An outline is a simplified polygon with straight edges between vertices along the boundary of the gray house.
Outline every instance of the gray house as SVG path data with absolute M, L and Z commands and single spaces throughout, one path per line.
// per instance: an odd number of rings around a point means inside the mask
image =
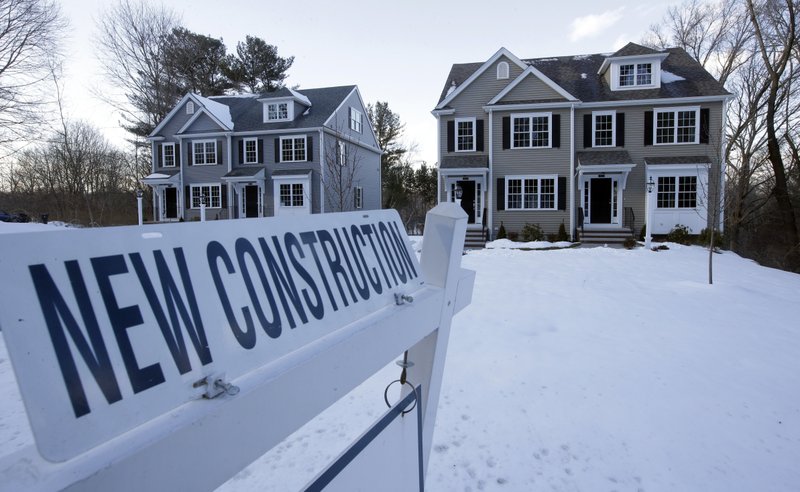
M 356 86 L 295 90 L 285 88 L 271 93 L 207 97 L 188 93 L 154 130 L 148 138 L 152 146 L 152 173 L 141 180 L 153 189 L 154 221 L 196 220 L 200 213 L 201 200 L 205 200 L 207 219 L 220 219 L 292 215 L 381 208 L 380 161 L 381 150 L 366 114 L 364 103 Z
M 630 43 L 615 53 L 531 59 L 521 59 L 503 48 L 484 62 L 453 65 L 434 111 L 439 131 L 439 200 L 459 201 L 469 216 L 470 236 L 494 237 L 501 223 L 510 232 L 520 230 L 526 223 L 537 224 L 547 233 L 555 233 L 563 222 L 570 236 L 605 241 L 637 235 L 646 220 L 649 194 L 652 234 L 666 234 L 677 224 L 686 225 L 694 235 L 711 223 L 709 211 L 717 198 L 724 170 L 721 160 L 726 102 L 731 94 L 683 50 L 675 48 L 659 51 Z

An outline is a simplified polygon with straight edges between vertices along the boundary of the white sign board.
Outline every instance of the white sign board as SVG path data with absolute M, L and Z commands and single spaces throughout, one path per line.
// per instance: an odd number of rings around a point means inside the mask
M 65 461 L 212 391 L 215 380 L 229 382 L 272 363 L 386 306 L 395 304 L 394 293 L 413 292 L 423 284 L 420 268 L 396 211 L 301 216 L 290 221 L 262 219 L 84 230 L 76 233 L 48 232 L 0 235 L 0 323 L 40 453 L 50 461 Z

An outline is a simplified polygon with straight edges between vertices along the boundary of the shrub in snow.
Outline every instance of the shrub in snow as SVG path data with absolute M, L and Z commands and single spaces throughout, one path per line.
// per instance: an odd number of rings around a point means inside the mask
M 666 238 L 667 241 L 685 245 L 691 244 L 690 232 L 688 227 L 680 224 L 676 224 L 668 234 Z
M 508 239 L 512 241 L 518 241 L 519 237 L 519 233 L 517 232 L 509 232 L 508 235 Z
M 522 240 L 525 242 L 542 241 L 545 239 L 545 235 L 541 228 L 538 224 L 532 224 L 526 223 L 522 230 L 520 235 Z
M 703 228 L 697 238 L 698 244 L 705 246 L 709 246 L 712 235 L 708 228 Z M 714 243 L 715 247 L 720 247 L 726 242 L 726 238 L 718 229 L 714 229 L 713 233 Z
M 641 229 L 640 234 L 638 239 L 642 241 L 646 240 L 645 239 L 646 231 L 646 224 L 644 224 Z
M 623 246 L 627 249 L 632 249 L 636 247 L 637 247 L 638 243 L 637 242 L 634 238 L 630 237 L 628 239 L 627 237 L 623 243 Z
M 559 229 L 556 238 L 556 242 L 560 242 L 567 241 L 569 240 L 569 236 L 567 234 L 564 222 L 562 221 L 559 227 Z
M 497 236 L 495 239 L 503 239 L 507 238 L 507 234 L 506 230 L 502 221 L 498 231 Z

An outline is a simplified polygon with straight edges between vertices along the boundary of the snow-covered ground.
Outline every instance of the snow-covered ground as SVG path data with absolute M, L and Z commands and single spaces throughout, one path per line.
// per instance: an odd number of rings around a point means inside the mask
M 762 267 L 728 252 L 714 256 L 714 285 L 707 285 L 707 250 L 670 244 L 667 251 L 574 248 L 542 251 L 491 249 L 470 252 L 463 257 L 463 266 L 478 271 L 472 304 L 454 319 L 426 487 L 429 491 L 528 490 L 599 491 L 797 491 L 800 487 L 800 325 L 796 318 L 800 304 L 800 276 Z M 400 372 L 393 363 L 221 487 L 220 491 L 297 491 L 384 411 L 383 390 Z M 33 442 L 4 346 L 0 338 L 0 455 Z

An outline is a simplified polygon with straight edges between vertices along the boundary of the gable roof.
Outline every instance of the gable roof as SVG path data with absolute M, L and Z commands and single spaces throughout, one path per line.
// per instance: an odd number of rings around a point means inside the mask
M 502 91 L 496 95 L 493 99 L 489 101 L 488 105 L 496 104 L 506 95 L 518 85 L 527 77 L 532 75 L 536 77 L 560 95 L 567 100 L 574 101 L 577 99 L 533 66 L 529 66 L 523 72 Z
M 629 43 L 614 54 L 603 53 L 542 58 L 521 59 L 527 67 L 533 67 L 566 92 L 582 102 L 607 102 L 649 99 L 697 97 L 704 96 L 726 96 L 731 94 L 697 62 L 681 48 L 671 48 L 661 51 L 655 50 L 633 43 Z M 611 91 L 608 82 L 598 72 L 603 63 L 609 58 L 626 56 L 658 56 L 664 59 L 661 64 L 662 79 L 661 88 L 618 91 Z M 481 69 L 485 70 L 486 63 L 453 64 L 437 104 L 437 109 L 444 107 L 451 82 L 455 81 L 458 87 L 464 87 L 470 79 L 474 80 Z M 518 83 L 516 79 L 510 84 Z
M 526 64 L 505 48 L 502 47 L 485 62 L 481 64 L 461 82 L 458 81 L 454 78 L 448 79 L 456 82 L 455 89 L 451 91 L 450 88 L 453 82 L 449 82 L 451 85 L 446 85 L 439 103 L 435 109 L 445 108 L 445 106 L 499 59 L 504 56 L 524 70 L 528 67 Z
M 168 121 L 189 98 L 199 106 L 196 113 L 202 109 L 225 128 L 239 132 L 293 129 L 322 127 L 328 118 L 356 87 L 355 85 L 295 90 L 285 88 L 271 93 L 204 97 L 188 93 L 159 124 L 149 137 L 156 137 Z M 291 121 L 263 123 L 263 106 L 261 100 L 276 97 L 290 97 L 309 104 Z M 229 128 L 225 123 L 230 123 Z

